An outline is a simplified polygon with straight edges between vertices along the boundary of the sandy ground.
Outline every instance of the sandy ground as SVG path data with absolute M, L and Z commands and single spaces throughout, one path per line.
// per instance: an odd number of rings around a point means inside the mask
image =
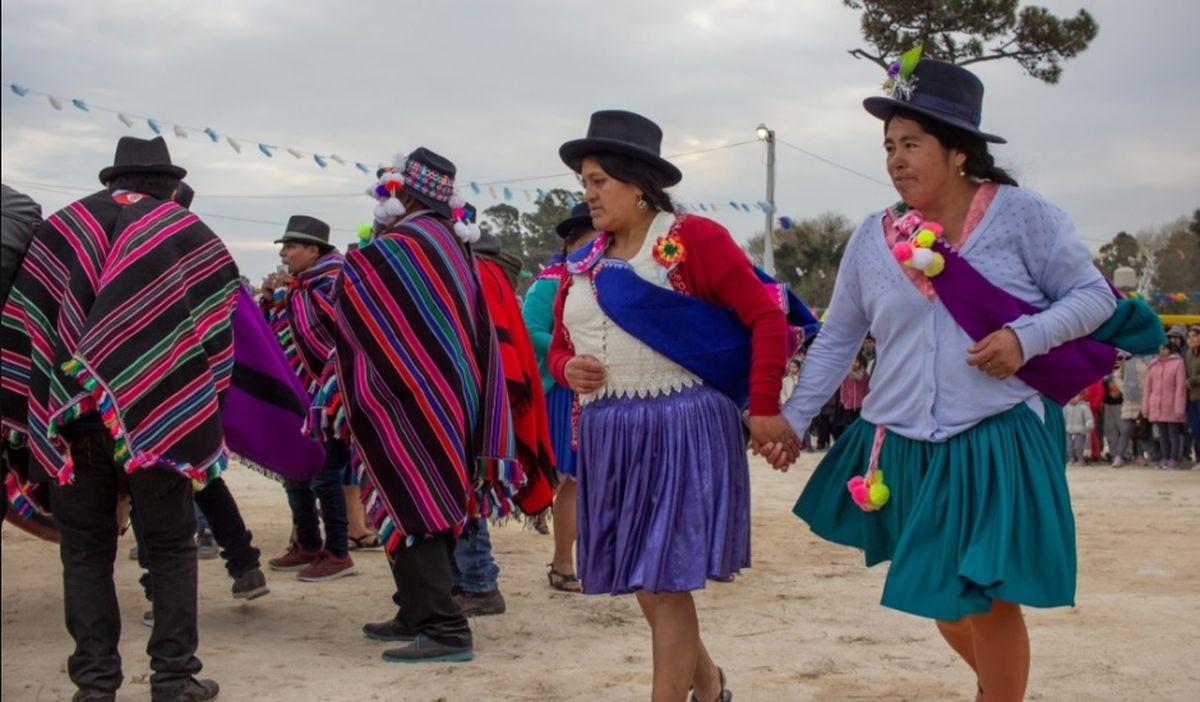
M 476 659 L 471 663 L 413 666 L 384 663 L 378 656 L 385 645 L 364 639 L 359 625 L 391 615 L 391 582 L 381 552 L 358 555 L 359 575 L 328 583 L 306 585 L 288 574 L 268 573 L 272 594 L 249 603 L 234 601 L 220 560 L 200 562 L 200 656 L 226 701 L 375 700 L 633 700 L 649 698 L 651 664 L 648 633 L 633 598 L 587 597 L 550 591 L 544 572 L 552 550 L 551 538 L 514 524 L 493 531 L 508 613 L 474 620 Z M 754 460 L 754 566 L 731 584 L 713 584 L 697 596 L 706 643 L 726 672 L 736 700 L 973 700 L 974 678 L 941 641 L 932 623 L 877 606 L 886 566 L 865 570 L 859 553 L 818 540 L 789 511 L 819 456 L 811 456 L 783 475 Z M 1030 700 L 1197 700 L 1200 591 L 1200 471 L 1172 472 L 1143 469 L 1072 468 L 1070 474 L 1078 523 L 1079 579 L 1076 608 L 1028 611 L 1033 653 Z M 55 548 L 7 527 L 2 534 L 2 697 L 6 702 L 68 700 L 73 691 L 64 669 L 72 645 L 62 623 L 60 574 Z M 149 700 L 146 630 L 138 621 L 146 607 L 137 584 L 138 565 L 125 557 L 133 535 L 123 537 L 116 571 L 125 625 L 121 649 L 127 677 L 118 700 Z M 280 552 L 289 533 L 289 515 L 280 485 L 237 466 L 226 477 L 265 556 Z

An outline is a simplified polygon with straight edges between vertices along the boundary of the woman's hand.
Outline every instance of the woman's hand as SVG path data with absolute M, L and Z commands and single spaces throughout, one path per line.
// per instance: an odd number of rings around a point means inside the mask
M 1005 327 L 990 334 L 969 348 L 968 364 L 999 380 L 1003 380 L 1013 375 L 1024 363 L 1023 352 L 1018 338 L 1011 328 Z
M 572 391 L 578 394 L 589 394 L 603 386 L 606 375 L 605 367 L 598 359 L 589 355 L 576 355 L 567 362 L 563 370 L 564 375 Z
M 785 470 L 800 453 L 801 447 L 800 441 L 785 418 L 780 414 L 770 416 L 753 416 L 749 418 L 749 426 L 751 437 L 751 447 L 757 454 L 762 455 L 777 469 Z

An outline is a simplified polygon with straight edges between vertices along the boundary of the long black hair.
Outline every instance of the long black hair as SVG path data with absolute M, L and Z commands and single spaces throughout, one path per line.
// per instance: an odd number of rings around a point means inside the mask
M 643 193 L 643 198 L 647 204 L 657 210 L 672 213 L 676 212 L 669 194 L 665 192 L 666 182 L 666 175 L 642 160 L 612 153 L 591 154 L 603 171 L 616 180 L 637 186 Z
M 996 165 L 993 157 L 989 152 L 987 143 L 979 136 L 916 112 L 899 108 L 884 123 L 885 133 L 893 118 L 898 116 L 915 122 L 927 133 L 935 137 L 944 149 L 955 149 L 963 153 L 966 157 L 962 170 L 969 176 L 983 180 L 990 180 L 1000 184 L 1018 186 L 1017 181 L 1008 172 Z

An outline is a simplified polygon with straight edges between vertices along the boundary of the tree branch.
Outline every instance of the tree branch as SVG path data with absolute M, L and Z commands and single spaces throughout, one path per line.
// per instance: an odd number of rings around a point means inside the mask
M 889 64 L 880 56 L 870 54 L 861 49 L 848 50 L 848 53 L 858 59 L 866 59 L 878 65 L 882 68 L 887 69 Z

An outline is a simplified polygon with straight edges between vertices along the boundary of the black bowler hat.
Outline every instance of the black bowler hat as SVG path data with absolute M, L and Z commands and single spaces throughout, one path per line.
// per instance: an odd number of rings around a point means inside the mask
M 918 61 L 910 77 L 911 89 L 907 91 L 894 90 L 893 97 L 868 97 L 862 104 L 869 113 L 882 120 L 887 120 L 898 110 L 902 109 L 917 113 L 976 135 L 989 142 L 1006 143 L 1004 138 L 984 132 L 979 129 L 981 117 L 984 87 L 979 78 L 965 68 L 940 60 L 925 58 Z
M 186 176 L 187 170 L 171 164 L 170 156 L 166 142 L 161 136 L 150 140 L 126 136 L 118 140 L 113 165 L 99 171 L 99 180 L 106 185 L 117 176 L 133 173 L 161 173 L 180 179 Z
M 186 183 L 180 181 L 176 195 L 174 199 L 177 204 L 186 209 L 190 207 L 195 195 L 195 191 Z
M 621 110 L 606 110 L 593 113 L 589 125 L 586 138 L 566 142 L 559 148 L 560 158 L 574 171 L 579 172 L 581 162 L 585 157 L 600 153 L 610 153 L 631 157 L 647 163 L 662 172 L 666 178 L 666 186 L 676 185 L 682 178 L 680 170 L 661 156 L 662 130 L 651 120 L 635 113 Z
M 323 249 L 336 248 L 329 243 L 330 229 L 329 225 L 322 221 L 313 217 L 302 215 L 295 215 L 289 219 L 284 236 L 273 243 L 282 243 L 293 242 L 317 245 Z
M 556 233 L 564 239 L 569 239 L 574 236 L 585 231 L 589 231 L 594 229 L 589 207 L 586 203 L 580 203 L 573 207 L 569 217 L 561 222 L 556 227 Z
M 450 201 L 454 194 L 456 167 L 450 160 L 424 147 L 419 147 L 405 157 L 403 164 L 394 171 L 402 176 L 403 180 L 402 192 L 406 193 L 448 219 L 453 217 Z

